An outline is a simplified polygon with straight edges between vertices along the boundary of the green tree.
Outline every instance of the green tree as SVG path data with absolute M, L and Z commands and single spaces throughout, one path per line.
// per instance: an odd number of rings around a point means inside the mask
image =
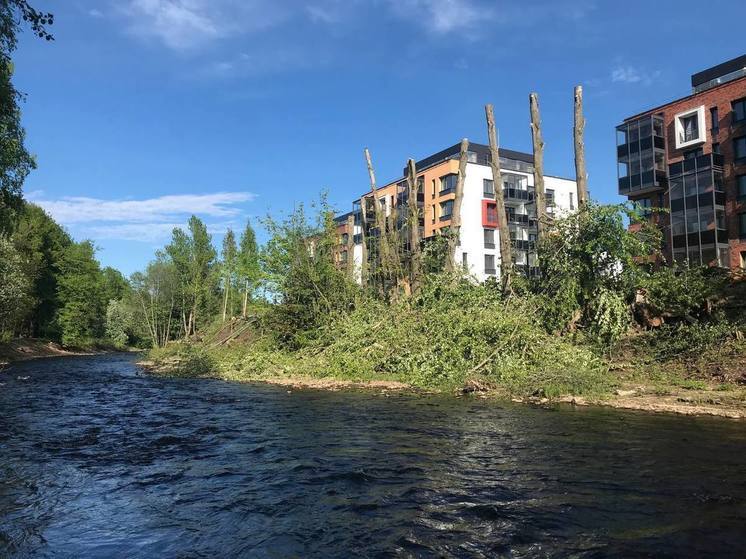
M 134 320 L 132 310 L 125 301 L 120 300 L 110 299 L 106 309 L 106 336 L 117 348 L 123 348 L 127 346 L 130 340 L 130 334 Z
M 0 278 L 3 278 L 0 282 L 0 334 L 13 334 L 15 325 L 21 315 L 27 303 L 28 293 L 30 287 L 28 279 L 24 271 L 22 257 L 10 241 L 5 236 L 0 236 Z
M 234 232 L 229 228 L 226 233 L 223 240 L 222 255 L 222 278 L 224 295 L 222 320 L 225 322 L 229 306 L 231 302 L 231 296 L 235 280 L 237 260 L 237 248 Z
M 99 264 L 95 258 L 95 249 L 90 240 L 72 244 L 65 249 L 60 265 L 60 275 L 58 281 L 58 294 L 61 306 L 57 318 L 61 331 L 62 344 L 69 346 L 79 346 L 88 344 L 95 339 L 103 336 L 106 308 Z
M 547 232 L 540 247 L 542 274 L 538 287 L 544 301 L 545 322 L 550 329 L 558 331 L 584 326 L 604 341 L 610 342 L 622 335 L 631 321 L 629 306 L 634 300 L 636 290 L 641 284 L 647 272 L 641 263 L 658 251 L 660 246 L 660 233 L 646 221 L 637 231 L 627 229 L 626 220 L 639 220 L 639 214 L 629 205 L 602 205 L 589 204 L 576 212 L 556 221 Z
M 300 347 L 310 339 L 320 334 L 320 328 L 339 313 L 348 311 L 353 308 L 358 288 L 343 271 L 339 270 L 334 264 L 333 251 L 338 240 L 332 214 L 323 197 L 315 223 L 309 222 L 303 207 L 299 206 L 284 222 L 277 222 L 269 217 L 265 221 L 270 237 L 261 255 L 264 274 L 270 290 L 279 304 L 274 307 L 269 317 L 281 343 L 291 347 Z
M 171 242 L 165 249 L 175 266 L 178 279 L 179 291 L 182 300 L 181 309 L 183 330 L 186 337 L 190 336 L 196 333 L 199 321 L 209 318 L 214 296 L 216 289 L 214 270 L 215 259 L 217 255 L 206 227 L 198 217 L 192 216 L 188 223 L 189 234 L 178 228 L 174 229 Z
M 31 283 L 30 300 L 17 334 L 25 334 L 37 337 L 44 337 L 60 341 L 60 333 L 55 319 L 60 305 L 57 289 L 61 262 L 65 249 L 72 244 L 72 240 L 62 227 L 40 208 L 33 204 L 24 202 L 12 240 L 20 254 L 24 255 L 24 271 Z
M 115 269 L 110 267 L 105 267 L 102 271 L 102 296 L 107 305 L 111 300 L 119 301 L 123 300 L 129 291 L 129 285 L 122 273 Z
M 26 177 L 36 166 L 34 159 L 25 147 L 25 131 L 21 125 L 19 103 L 23 97 L 15 88 L 12 82 L 13 67 L 10 56 L 16 47 L 21 20 L 29 22 L 35 34 L 48 40 L 52 38 L 44 27 L 53 23 L 52 15 L 35 10 L 24 0 L 0 0 L 0 234 L 11 231 L 21 207 L 21 195 L 23 183 Z
M 149 338 L 153 347 L 161 347 L 167 344 L 173 335 L 174 323 L 179 320 L 176 311 L 177 300 L 182 294 L 180 283 L 180 275 L 174 262 L 164 254 L 160 253 L 155 260 L 149 263 L 145 271 L 134 273 L 131 279 L 132 295 L 137 309 L 134 312 L 135 322 L 146 325 Z
M 261 277 L 261 272 L 259 258 L 259 251 L 257 245 L 255 232 L 249 220 L 246 225 L 241 237 L 237 263 L 237 272 L 243 293 L 242 316 L 245 318 L 247 314 L 247 307 L 250 294 L 255 288 Z

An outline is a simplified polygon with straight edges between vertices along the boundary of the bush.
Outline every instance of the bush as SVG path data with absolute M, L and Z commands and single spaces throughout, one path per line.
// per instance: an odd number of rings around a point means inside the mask
M 666 325 L 648 334 L 646 339 L 649 351 L 655 359 L 664 361 L 679 357 L 693 357 L 726 341 L 737 337 L 738 327 L 729 322 L 725 321 L 718 323 L 703 323 L 699 322 L 691 324 L 671 325 Z

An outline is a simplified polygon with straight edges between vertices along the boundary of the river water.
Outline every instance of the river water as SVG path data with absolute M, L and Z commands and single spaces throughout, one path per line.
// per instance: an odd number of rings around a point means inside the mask
M 691 418 L 584 408 L 545 409 L 441 396 L 385 395 L 360 392 L 291 391 L 266 385 L 243 385 L 207 380 L 153 378 L 140 373 L 130 355 L 110 355 L 30 361 L 0 372 L 0 557 L 491 557 L 746 556 L 746 423 L 708 418 Z

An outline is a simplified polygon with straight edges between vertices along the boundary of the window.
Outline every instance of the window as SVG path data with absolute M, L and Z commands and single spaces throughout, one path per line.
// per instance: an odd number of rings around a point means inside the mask
M 453 208 L 453 200 L 449 200 L 441 203 L 440 206 L 441 221 L 446 219 L 450 219 L 452 214 Z
M 464 252 L 462 254 L 462 265 L 464 269 L 468 269 L 468 253 Z
M 651 215 L 652 201 L 650 198 L 642 198 L 644 199 L 639 199 L 635 201 L 635 206 L 636 204 L 638 210 L 643 218 L 647 218 Z
M 719 108 L 715 107 L 710 108 L 711 124 L 711 130 L 713 135 L 716 135 L 719 131 L 719 120 L 718 109 Z
M 435 223 L 436 219 L 436 207 L 433 203 L 433 205 L 431 205 L 431 223 Z
M 484 248 L 495 248 L 495 229 L 488 229 L 486 228 L 483 230 L 484 234 Z
M 746 120 L 746 97 L 732 102 L 733 115 L 732 122 L 738 122 Z
M 688 117 L 684 117 L 682 120 L 682 124 L 684 135 L 684 142 L 689 142 L 699 139 L 698 120 L 696 114 Z
M 498 221 L 497 209 L 497 205 L 494 203 L 487 203 L 486 206 L 486 210 L 485 221 L 490 224 L 494 224 L 497 225 Z
M 734 139 L 734 152 L 736 160 L 741 159 L 746 159 L 746 136 L 742 136 Z
M 730 266 L 730 249 L 725 247 L 720 247 L 718 250 L 718 266 L 726 268 Z
M 484 257 L 485 270 L 485 274 L 492 275 L 496 275 L 495 259 L 495 255 L 487 254 Z
M 419 176 L 416 181 L 417 189 L 417 194 L 423 194 L 424 192 L 424 176 Z
M 453 174 L 450 174 L 440 178 L 440 193 L 442 194 L 450 192 L 455 190 L 456 186 L 457 179 L 457 175 Z
M 345 251 L 342 251 L 340 256 L 340 260 L 342 263 L 346 263 L 348 259 L 348 253 L 345 249 Z
M 676 149 L 684 148 L 692 144 L 704 141 L 705 120 L 704 105 L 696 108 L 676 115 L 674 120 L 676 132 Z
M 704 154 L 702 148 L 698 148 L 696 149 L 684 152 L 684 159 L 687 160 L 694 159 Z
M 435 179 L 432 179 L 432 184 L 431 197 L 434 198 L 435 198 L 436 194 L 436 183 Z
M 743 239 L 746 238 L 746 213 L 740 213 L 739 215 L 738 213 L 739 223 L 739 238 Z
M 713 143 L 712 146 L 712 153 L 717 154 L 721 154 L 720 143 Z
M 494 189 L 494 181 L 489 179 L 483 179 L 483 191 L 484 197 L 494 197 L 495 192 Z
M 725 213 L 723 210 L 716 210 L 715 214 L 716 216 L 716 228 L 720 230 L 726 230 Z
M 737 192 L 739 198 L 746 198 L 746 175 L 738 175 L 737 178 Z
M 741 251 L 740 254 L 740 266 L 742 269 L 746 269 L 746 251 Z
M 574 210 L 575 209 L 574 198 L 574 193 L 570 192 L 572 193 L 569 193 L 569 208 L 570 210 Z
M 341 243 L 346 245 L 349 241 L 349 234 L 347 233 L 343 233 L 342 236 Z

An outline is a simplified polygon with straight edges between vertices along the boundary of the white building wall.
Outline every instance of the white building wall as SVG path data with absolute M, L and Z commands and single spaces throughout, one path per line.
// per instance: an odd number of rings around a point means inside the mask
M 495 248 L 485 248 L 482 215 L 482 202 L 493 197 L 484 197 L 483 179 L 492 180 L 491 167 L 470 162 L 467 166 L 461 215 L 460 243 L 455 250 L 455 261 L 462 264 L 466 253 L 466 269 L 472 277 L 481 282 L 490 277 L 499 278 L 501 261 L 499 248 L 500 238 L 499 230 L 495 229 Z M 555 177 L 545 176 L 545 189 L 554 191 L 555 204 L 554 215 L 561 217 L 577 207 L 576 192 L 576 183 L 572 180 Z M 526 189 L 534 187 L 533 174 L 505 169 L 502 171 L 504 182 L 510 174 L 526 178 L 521 185 Z M 494 255 L 496 275 L 486 273 L 485 255 Z M 505 204 L 516 208 L 516 213 L 527 214 L 532 204 L 514 203 Z M 529 234 L 526 228 L 518 228 L 517 240 L 529 241 Z M 516 264 L 528 264 L 522 254 Z

